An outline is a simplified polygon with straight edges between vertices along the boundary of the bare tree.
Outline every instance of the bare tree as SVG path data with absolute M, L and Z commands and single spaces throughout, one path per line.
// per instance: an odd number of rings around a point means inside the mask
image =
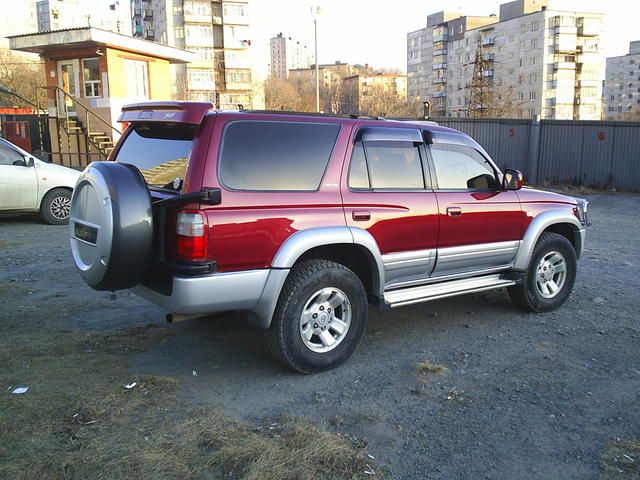
M 0 84 L 16 94 L 43 108 L 46 106 L 46 91 L 42 88 L 45 83 L 44 66 L 39 62 L 31 61 L 24 56 L 12 52 L 8 49 L 0 49 Z M 25 102 L 14 96 L 0 93 L 0 105 L 10 107 L 33 107 L 29 103 Z

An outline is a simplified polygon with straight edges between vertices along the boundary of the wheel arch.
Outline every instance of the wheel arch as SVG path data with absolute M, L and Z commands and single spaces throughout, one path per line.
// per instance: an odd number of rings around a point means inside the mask
M 374 299 L 382 294 L 384 283 L 384 267 L 379 249 L 373 237 L 363 229 L 346 227 L 338 227 L 314 228 L 297 232 L 289 237 L 280 248 L 273 259 L 270 273 L 261 296 L 252 314 L 252 322 L 261 328 L 268 328 L 283 286 L 291 269 L 299 262 L 312 259 L 323 259 L 337 262 L 342 264 L 353 271 L 361 280 L 369 297 Z
M 569 211 L 557 209 L 559 210 L 550 210 L 537 215 L 530 224 L 526 231 L 513 263 L 513 270 L 520 271 L 526 271 L 529 265 L 532 254 L 536 244 L 541 235 L 545 232 L 552 232 L 557 233 L 567 238 L 572 245 L 576 253 L 578 259 L 582 253 L 583 243 L 584 228 L 575 216 Z
M 57 190 L 59 189 L 68 191 L 69 193 L 73 193 L 73 189 L 72 187 L 61 185 L 63 186 L 53 186 L 47 190 L 42 194 L 40 199 L 39 202 L 39 211 L 42 211 L 43 203 L 47 195 L 53 191 L 53 190 Z

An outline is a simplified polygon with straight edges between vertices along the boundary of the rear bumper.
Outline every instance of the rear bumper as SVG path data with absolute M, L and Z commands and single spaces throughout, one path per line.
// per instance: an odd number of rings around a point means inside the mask
M 255 324 L 266 329 L 269 326 L 281 288 L 288 273 L 289 269 L 261 269 L 238 272 L 219 273 L 203 276 L 193 276 L 173 275 L 171 294 L 167 295 L 148 287 L 141 285 L 136 286 L 132 290 L 135 294 L 175 314 L 188 315 L 207 314 L 235 310 L 245 310 L 254 313 Z

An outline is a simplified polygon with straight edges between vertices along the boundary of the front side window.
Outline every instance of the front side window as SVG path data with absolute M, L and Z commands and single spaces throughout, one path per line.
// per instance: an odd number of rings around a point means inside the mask
M 410 142 L 387 141 L 385 142 L 359 142 L 354 146 L 350 167 L 348 184 L 350 188 L 357 189 L 425 189 L 422 161 L 420 157 L 419 148 Z
M 24 157 L 19 153 L 12 149 L 7 147 L 4 145 L 0 144 L 0 165 L 14 165 L 15 162 L 24 162 Z
M 318 189 L 333 150 L 340 128 L 338 124 L 253 121 L 239 121 L 229 123 L 224 130 L 219 161 L 219 180 L 228 188 L 236 190 L 261 191 L 314 191 Z
M 99 59 L 83 59 L 83 72 L 84 94 L 86 98 L 99 97 L 101 96 L 100 89 L 100 83 Z
M 440 189 L 483 190 L 494 190 L 498 188 L 498 184 L 494 170 L 485 157 L 473 148 L 461 145 L 451 144 L 432 144 L 429 148 L 433 161 L 438 187 Z

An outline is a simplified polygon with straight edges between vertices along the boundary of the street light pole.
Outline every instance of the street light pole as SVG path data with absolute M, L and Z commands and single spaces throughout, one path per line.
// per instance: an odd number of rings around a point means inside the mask
M 316 100 L 316 111 L 320 113 L 320 101 L 319 78 L 319 72 L 318 51 L 317 28 L 317 20 L 321 13 L 321 7 L 317 5 L 311 7 L 311 12 L 313 17 L 314 23 L 314 28 L 315 68 L 315 78 Z

